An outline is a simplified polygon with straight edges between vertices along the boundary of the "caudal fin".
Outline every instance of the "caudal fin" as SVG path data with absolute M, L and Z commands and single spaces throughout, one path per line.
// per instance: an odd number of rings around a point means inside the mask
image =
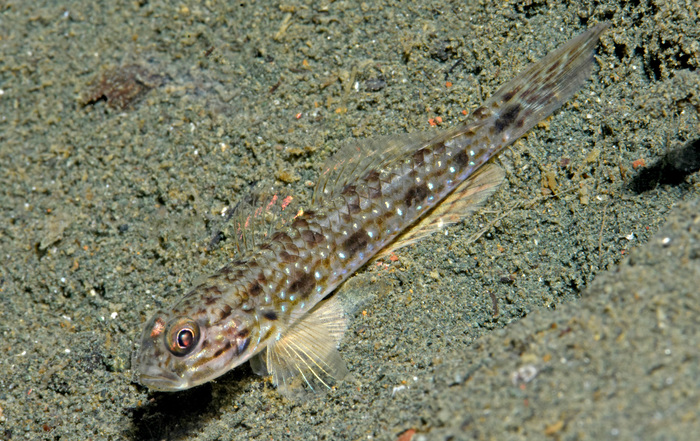
M 522 72 L 514 79 L 496 91 L 474 115 L 495 118 L 494 126 L 498 135 L 503 137 L 505 144 L 512 142 L 521 136 L 563 104 L 580 88 L 589 76 L 594 60 L 593 55 L 600 36 L 609 26 L 609 22 L 600 23 L 578 36 L 572 39 Z

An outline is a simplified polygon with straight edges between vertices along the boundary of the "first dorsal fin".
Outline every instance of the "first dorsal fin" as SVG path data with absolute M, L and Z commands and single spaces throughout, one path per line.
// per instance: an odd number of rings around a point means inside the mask
M 209 249 L 214 249 L 221 235 L 230 237 L 237 250 L 238 256 L 255 249 L 255 247 L 270 237 L 273 232 L 280 229 L 293 220 L 300 208 L 296 198 L 291 195 L 289 191 L 269 185 L 257 184 L 249 193 L 232 208 L 223 211 L 219 228 L 214 229 L 209 245 Z

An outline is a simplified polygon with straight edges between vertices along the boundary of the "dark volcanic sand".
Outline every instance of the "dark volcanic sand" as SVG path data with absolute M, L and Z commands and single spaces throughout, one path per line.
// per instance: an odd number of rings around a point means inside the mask
M 700 34 L 696 4 L 677 2 L 498 2 L 498 6 L 460 1 L 326 3 L 230 2 L 30 2 L 9 0 L 0 5 L 0 351 L 0 439 L 93 440 L 395 439 L 407 429 L 418 431 L 413 439 L 695 440 L 700 432 L 699 312 L 700 298 L 700 159 Z M 130 357 L 143 322 L 156 306 L 173 301 L 199 277 L 214 271 L 235 254 L 231 239 L 208 251 L 211 232 L 220 226 L 220 209 L 240 199 L 259 180 L 285 187 L 304 202 L 323 161 L 349 139 L 430 129 L 429 119 L 441 118 L 443 127 L 452 127 L 516 72 L 588 27 L 605 19 L 612 24 L 597 49 L 597 64 L 589 82 L 564 107 L 505 152 L 498 161 L 508 170 L 506 182 L 478 215 L 355 275 L 337 294 L 358 305 L 340 349 L 352 374 L 334 390 L 297 403 L 286 400 L 245 365 L 200 388 L 177 394 L 154 394 L 132 382 Z

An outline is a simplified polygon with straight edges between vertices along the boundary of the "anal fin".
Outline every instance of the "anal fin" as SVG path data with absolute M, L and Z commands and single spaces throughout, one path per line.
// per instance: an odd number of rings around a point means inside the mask
M 436 232 L 469 216 L 482 207 L 484 202 L 494 193 L 505 178 L 505 174 L 502 168 L 492 163 L 487 163 L 478 170 L 461 184 L 446 198 L 422 219 L 411 228 L 403 233 L 393 242 L 377 254 L 374 259 L 386 257 L 396 250 L 413 244 Z

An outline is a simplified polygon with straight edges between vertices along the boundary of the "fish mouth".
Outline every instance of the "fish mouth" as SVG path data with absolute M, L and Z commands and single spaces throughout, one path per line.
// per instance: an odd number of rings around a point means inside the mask
M 190 387 L 186 379 L 178 375 L 174 372 L 170 372 L 160 368 L 155 364 L 149 361 L 144 363 L 143 361 L 134 365 L 138 366 L 133 377 L 135 381 L 151 390 L 156 391 L 168 392 L 184 390 Z M 138 359 L 141 353 L 134 358 Z
M 180 391 L 189 388 L 188 383 L 181 378 L 174 375 L 167 375 L 163 373 L 158 373 L 158 375 L 152 375 L 141 373 L 138 376 L 138 382 L 142 385 L 153 391 L 170 392 Z

